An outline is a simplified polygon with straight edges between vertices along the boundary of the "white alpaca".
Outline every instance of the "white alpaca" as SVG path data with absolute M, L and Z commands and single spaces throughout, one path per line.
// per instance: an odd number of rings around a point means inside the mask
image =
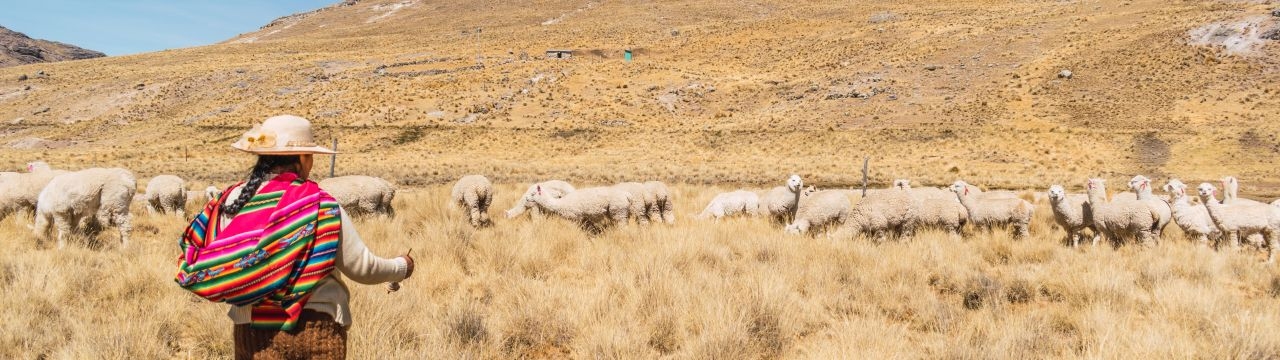
M 956 194 L 958 199 L 968 212 L 969 222 L 988 227 L 1000 225 L 1012 225 L 1015 238 L 1024 238 L 1029 236 L 1029 226 L 1035 207 L 1028 201 L 1017 198 L 984 198 L 970 192 L 970 186 L 963 181 L 958 181 L 952 185 L 951 190 Z
M 541 219 L 543 215 L 543 210 L 531 202 L 526 200 L 539 186 L 550 196 L 558 198 L 568 193 L 575 191 L 575 187 L 567 182 L 560 180 L 547 180 L 549 181 L 540 182 L 529 186 L 527 190 L 516 202 L 513 207 L 505 211 L 506 218 L 511 219 L 519 216 L 528 210 L 534 219 Z
M 1280 233 L 1280 208 L 1266 204 L 1221 204 L 1216 197 L 1217 190 L 1212 184 L 1202 183 L 1198 188 L 1198 193 L 1210 216 L 1218 227 L 1223 233 L 1225 238 L 1233 248 L 1238 248 L 1240 244 L 1240 233 L 1245 232 L 1256 232 L 1262 234 L 1265 242 L 1270 248 L 1268 263 L 1274 262 L 1280 244 L 1276 244 Z
M 1226 176 L 1220 180 L 1222 187 L 1221 192 L 1223 197 L 1221 200 L 1223 204 L 1227 204 L 1229 205 L 1239 203 L 1251 205 L 1263 204 L 1261 202 L 1245 198 L 1241 198 L 1238 196 L 1239 186 L 1240 186 L 1237 178 L 1230 176 Z
M 1191 204 L 1187 195 L 1187 185 L 1177 179 L 1171 179 L 1164 187 L 1165 191 L 1169 193 L 1173 202 L 1171 206 L 1173 220 L 1183 231 L 1186 236 L 1193 238 L 1199 244 L 1208 245 L 1211 241 L 1218 242 L 1222 234 L 1210 216 L 1204 204 Z
M 848 192 L 840 190 L 828 190 L 826 191 L 818 191 L 806 196 L 802 196 L 799 200 L 794 221 L 785 227 L 785 232 L 791 234 L 816 233 L 817 231 L 812 232 L 809 230 L 825 229 L 832 226 L 843 224 L 852 208 L 852 203 L 848 196 Z
M 481 175 L 467 175 L 458 180 L 453 187 L 451 193 L 451 202 L 467 213 L 469 223 L 474 227 L 484 227 L 492 224 L 488 214 L 488 208 L 492 204 L 493 194 L 492 184 L 489 179 Z
M 0 179 L 0 220 L 11 214 L 19 212 L 35 213 L 39 194 L 54 177 L 68 172 L 61 170 L 52 170 L 46 162 L 38 161 L 27 164 L 28 173 L 6 172 Z
M 319 186 L 337 200 L 344 211 L 351 216 L 357 216 L 375 214 L 381 214 L 389 216 L 395 215 L 392 204 L 396 191 L 395 186 L 385 179 L 369 176 L 352 175 L 324 179 L 318 182 Z
M 629 193 L 614 187 L 596 187 L 576 190 L 559 198 L 551 197 L 539 187 L 535 187 L 535 192 L 527 197 L 527 201 L 534 202 L 550 213 L 577 223 L 585 230 L 595 233 L 602 231 L 611 225 L 625 226 L 634 200 Z
M 180 217 L 185 217 L 185 205 L 187 201 L 187 193 L 185 189 L 185 182 L 180 178 L 174 175 L 160 175 L 151 179 L 148 183 L 144 193 L 145 201 L 149 213 L 154 214 L 158 212 L 172 214 L 176 214 Z
M 1084 194 L 1066 194 L 1065 189 L 1060 185 L 1052 185 L 1046 193 L 1053 212 L 1055 222 L 1067 232 L 1066 242 L 1073 247 L 1078 247 L 1083 236 L 1081 230 L 1090 229 L 1096 236 L 1097 230 L 1093 229 L 1093 218 L 1091 206 L 1088 200 L 1088 196 Z
M 909 236 L 913 235 L 918 217 L 916 213 L 921 205 L 907 190 L 893 189 L 880 189 L 874 192 L 869 191 L 864 198 L 859 190 L 844 191 L 855 203 L 843 222 L 843 226 L 837 232 L 837 238 L 855 237 L 860 234 L 867 236 L 878 242 L 886 241 L 891 236 L 896 237 Z
M 968 220 L 967 210 L 958 201 L 953 193 L 936 188 L 929 187 L 919 188 L 912 188 L 908 179 L 899 179 L 894 181 L 893 189 L 907 192 L 916 201 L 913 222 L 915 227 L 929 227 L 941 229 L 956 237 L 961 236 L 961 230 Z
M 1100 234 L 1104 236 L 1116 246 L 1120 245 L 1126 238 L 1136 238 L 1144 244 L 1149 245 L 1155 243 L 1155 234 L 1160 221 L 1160 217 L 1148 202 L 1137 200 L 1119 199 L 1108 202 L 1105 198 L 1106 193 L 1105 180 L 1101 179 L 1089 179 L 1087 187 L 1095 228 Z M 1099 236 L 1095 236 L 1094 245 L 1096 246 Z
M 1135 191 L 1135 199 L 1148 203 L 1154 212 L 1160 217 L 1155 232 L 1155 236 L 1158 241 L 1163 236 L 1163 230 L 1170 222 L 1172 218 L 1170 205 L 1166 200 L 1156 197 L 1153 193 L 1153 187 L 1150 179 L 1142 175 L 1137 175 L 1130 180 L 1128 184 L 1129 188 Z
M 121 247 L 127 247 L 131 226 L 130 205 L 136 192 L 136 181 L 132 173 L 127 170 L 118 168 L 91 168 L 56 176 L 41 192 L 37 204 L 37 214 L 34 229 L 36 236 L 42 240 L 47 240 L 53 228 L 57 228 L 57 240 L 58 248 L 64 248 L 66 237 L 76 234 L 92 237 L 97 235 L 104 226 L 117 226 L 121 240 Z
M 738 190 L 732 192 L 722 193 L 715 196 L 698 216 L 699 219 L 704 219 L 711 218 L 717 220 L 729 216 L 741 215 L 751 217 L 756 215 L 759 207 L 759 195 L 753 192 L 742 190 Z
M 220 198 L 222 194 L 222 190 L 214 186 L 210 185 L 205 189 L 204 194 L 206 198 L 211 201 L 216 200 Z
M 798 210 L 798 204 L 803 187 L 802 177 L 794 174 L 789 176 L 784 186 L 775 187 L 760 196 L 762 210 L 758 213 L 768 214 L 771 220 L 779 224 L 785 224 L 793 220 Z

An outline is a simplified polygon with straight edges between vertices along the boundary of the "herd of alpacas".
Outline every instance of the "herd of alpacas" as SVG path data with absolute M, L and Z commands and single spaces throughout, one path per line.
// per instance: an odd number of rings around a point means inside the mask
M 729 217 L 766 217 L 790 234 L 824 234 L 834 238 L 868 237 L 876 241 L 912 236 L 917 229 L 933 228 L 960 238 L 966 225 L 987 229 L 1009 228 L 1014 238 L 1028 237 L 1035 205 L 1012 191 L 986 191 L 960 180 L 945 188 L 912 187 L 909 180 L 899 179 L 886 189 L 822 189 L 806 185 L 799 175 L 790 175 L 781 186 L 762 191 L 738 190 L 717 194 L 695 219 L 713 221 Z M 1243 242 L 1269 250 L 1268 262 L 1274 262 L 1280 239 L 1280 200 L 1264 203 L 1238 197 L 1239 180 L 1231 176 L 1221 179 L 1222 193 L 1214 184 L 1201 183 L 1190 196 L 1187 184 L 1172 178 L 1162 187 L 1165 195 L 1154 195 L 1152 180 L 1139 174 L 1127 183 L 1129 191 L 1108 197 L 1104 179 L 1087 179 L 1085 194 L 1068 194 L 1062 185 L 1051 185 L 1045 193 L 1030 193 L 1033 200 L 1047 199 L 1055 222 L 1067 232 L 1066 243 L 1074 247 L 1087 238 L 1095 246 L 1104 239 L 1115 247 L 1131 241 L 1144 245 L 1156 245 L 1167 225 L 1173 222 L 1198 244 L 1239 248 Z M 222 191 L 210 185 L 203 193 L 188 191 L 182 178 L 165 174 L 150 179 L 143 194 L 137 194 L 135 176 L 122 168 L 93 168 L 76 171 L 58 170 L 40 161 L 29 163 L 26 172 L 0 172 L 0 219 L 21 211 L 35 214 L 33 230 L 40 241 L 47 241 L 56 229 L 57 247 L 62 248 L 68 235 L 94 236 L 107 226 L 116 226 L 123 246 L 127 246 L 131 224 L 130 204 L 142 200 L 150 213 L 185 215 L 187 199 L 219 197 Z M 660 181 L 625 182 L 610 186 L 577 188 L 565 181 L 551 180 L 532 184 L 505 214 L 509 220 L 529 213 L 534 220 L 554 215 L 578 224 L 584 230 L 595 234 L 614 226 L 625 226 L 632 221 L 639 225 L 675 222 L 674 206 L 667 186 Z M 381 178 L 355 175 L 324 179 L 318 183 L 352 216 L 376 214 L 395 216 L 391 204 L 396 192 L 394 184 Z M 493 200 L 493 183 L 483 175 L 466 175 L 456 182 L 451 191 L 451 203 L 461 210 L 470 225 L 479 228 L 494 224 L 487 214 Z

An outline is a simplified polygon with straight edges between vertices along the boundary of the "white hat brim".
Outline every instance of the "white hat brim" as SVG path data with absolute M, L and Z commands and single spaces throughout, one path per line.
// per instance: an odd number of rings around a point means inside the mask
M 275 148 L 267 148 L 247 149 L 233 144 L 232 147 L 238 150 L 250 153 L 262 155 L 292 155 L 315 154 L 330 154 L 328 155 L 339 154 L 335 151 L 324 147 L 317 146 L 311 147 L 297 147 Z

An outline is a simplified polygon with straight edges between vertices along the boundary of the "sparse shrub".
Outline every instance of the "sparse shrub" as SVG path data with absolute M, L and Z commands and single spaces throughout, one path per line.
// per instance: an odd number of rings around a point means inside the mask
M 487 341 L 489 337 L 489 332 L 483 317 L 478 310 L 470 306 L 465 306 L 460 309 L 455 310 L 450 314 L 446 324 L 446 333 L 448 338 L 452 341 L 467 346 L 478 344 Z
M 1030 282 L 1022 279 L 1018 279 L 1010 282 L 1005 291 L 1005 298 L 1009 303 L 1018 304 L 1029 302 L 1033 299 L 1036 293 L 1036 290 Z
M 1000 303 L 1001 299 L 999 295 L 1001 290 L 1000 285 L 997 281 L 984 275 L 977 275 L 968 282 L 963 293 L 963 304 L 966 309 L 975 310 L 984 307 L 998 307 Z

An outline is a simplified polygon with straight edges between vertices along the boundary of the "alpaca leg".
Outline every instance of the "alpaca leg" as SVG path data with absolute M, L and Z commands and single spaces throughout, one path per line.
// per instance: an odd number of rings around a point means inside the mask
M 909 223 L 901 226 L 901 232 L 899 238 L 914 238 L 916 230 L 916 225 L 913 223 Z
M 38 245 L 43 245 L 43 242 L 49 240 L 50 235 L 50 231 L 53 226 L 53 220 L 51 214 L 37 214 L 35 221 L 33 230 L 37 238 Z
M 66 237 L 71 235 L 74 229 L 73 228 L 74 221 L 68 215 L 62 214 L 57 214 L 54 219 L 54 223 L 57 230 L 57 248 L 60 250 L 65 248 Z
M 1276 260 L 1276 256 L 1278 250 L 1280 239 L 1278 239 L 1276 230 L 1271 230 L 1266 232 L 1264 236 L 1265 240 L 1269 247 L 1267 264 L 1274 264 Z
M 611 217 L 615 224 L 621 227 L 626 227 L 628 224 L 628 219 L 630 216 L 628 208 L 620 208 L 614 209 L 609 209 L 605 216 Z
M 492 195 L 486 195 L 481 197 L 478 206 L 480 222 L 481 226 L 487 226 L 491 224 L 491 221 L 488 214 L 488 210 L 492 202 Z
M 479 227 L 479 210 L 478 208 L 480 200 L 478 194 L 468 191 L 463 196 L 459 205 L 468 212 L 468 222 L 474 227 Z
M 391 201 L 387 201 L 383 203 L 383 214 L 384 214 L 388 217 L 394 217 L 395 215 L 395 211 L 391 203 Z
M 647 207 L 647 211 L 645 215 L 651 223 L 658 223 L 662 222 L 660 206 L 656 203 L 655 203 Z
M 1139 234 L 1141 245 L 1144 247 L 1154 247 L 1156 244 L 1156 240 L 1155 231 L 1146 229 L 1140 231 Z
M 121 243 L 120 248 L 125 248 L 128 246 L 131 229 L 131 215 L 127 213 L 118 212 L 112 215 L 112 221 L 117 228 L 120 238 Z
M 1239 250 L 1241 247 L 1241 243 L 1238 231 L 1228 231 L 1227 234 L 1228 240 L 1232 250 Z
M 675 217 L 673 208 L 673 204 L 668 200 L 664 205 L 662 209 L 662 213 L 663 221 L 668 224 L 674 224 L 675 220 Z
M 649 225 L 649 219 L 647 215 L 647 211 L 644 202 L 638 202 L 633 204 L 629 211 L 633 217 L 639 225 L 645 226 Z

